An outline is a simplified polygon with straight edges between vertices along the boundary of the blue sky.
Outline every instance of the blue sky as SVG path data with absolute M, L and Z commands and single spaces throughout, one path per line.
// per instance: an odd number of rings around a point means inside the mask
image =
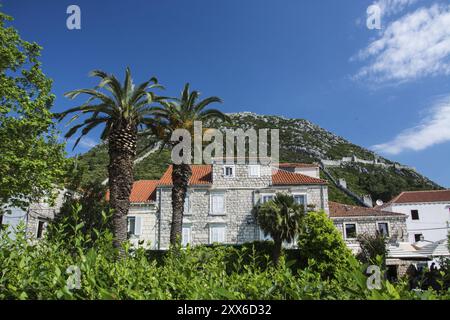
M 167 87 L 166 94 L 177 95 L 186 81 L 204 94 L 220 96 L 225 101 L 221 108 L 227 112 L 249 111 L 307 119 L 355 143 L 377 151 L 388 158 L 416 167 L 420 172 L 446 187 L 450 186 L 450 50 L 450 7 L 447 1 L 433 0 L 375 0 L 381 11 L 381 30 L 368 29 L 366 9 L 375 2 L 368 0 L 323 0 L 317 1 L 279 0 L 193 0 L 63 1 L 10 0 L 0 1 L 5 12 L 16 18 L 13 23 L 24 39 L 37 42 L 45 48 L 42 53 L 43 69 L 54 80 L 55 112 L 74 106 L 74 102 L 63 97 L 63 92 L 82 87 L 92 87 L 97 81 L 87 77 L 89 70 L 100 69 L 122 76 L 125 66 L 131 67 L 135 81 L 141 82 L 154 75 Z M 67 30 L 66 25 L 66 9 L 71 3 L 81 7 L 81 30 Z M 99 139 L 95 132 L 74 151 L 81 154 Z

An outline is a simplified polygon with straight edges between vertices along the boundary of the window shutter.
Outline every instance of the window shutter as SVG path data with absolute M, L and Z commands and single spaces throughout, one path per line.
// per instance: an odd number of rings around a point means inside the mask
M 224 195 L 222 194 L 213 194 L 211 198 L 212 204 L 212 213 L 215 214 L 219 214 L 224 212 Z
M 142 218 L 140 217 L 135 217 L 135 230 L 134 234 L 138 236 L 141 235 L 141 222 Z
M 189 196 L 187 193 L 185 198 L 184 205 L 184 214 L 188 214 L 189 212 Z
M 258 177 L 260 176 L 260 166 L 258 165 L 250 165 L 249 168 L 249 176 Z
M 218 229 L 217 242 L 221 243 L 225 242 L 225 228 L 223 227 L 219 227 L 218 226 L 217 231 Z
M 183 227 L 182 230 L 182 245 L 185 246 L 189 243 L 191 242 L 190 235 L 190 227 Z
M 215 225 L 217 226 L 211 226 L 210 233 L 211 240 L 210 238 L 210 243 L 216 243 L 214 242 L 221 243 L 225 242 L 225 226 L 219 226 Z

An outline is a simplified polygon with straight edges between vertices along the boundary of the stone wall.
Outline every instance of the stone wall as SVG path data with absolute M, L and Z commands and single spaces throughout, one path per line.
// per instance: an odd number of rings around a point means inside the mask
M 153 204 L 140 205 L 136 204 L 132 204 L 128 213 L 128 217 L 135 217 L 140 219 L 140 228 L 138 236 L 131 236 L 130 241 L 134 246 L 142 245 L 146 248 L 151 249 L 157 249 L 158 246 L 157 241 L 158 230 L 157 217 L 157 213 L 156 206 Z
M 216 188 L 261 188 L 266 187 L 270 185 L 272 181 L 272 167 L 269 165 L 260 165 L 260 177 L 253 177 L 249 176 L 249 170 L 247 164 L 234 164 L 235 172 L 234 177 L 224 177 L 223 172 L 223 168 L 226 164 L 222 165 L 218 164 L 214 164 L 212 167 L 212 176 L 214 184 L 213 187 Z
M 38 227 L 40 220 L 43 224 L 43 234 L 48 226 L 48 222 L 54 219 L 56 214 L 58 214 L 64 202 L 67 190 L 59 190 L 55 200 L 53 204 L 49 204 L 48 202 L 44 201 L 34 203 L 30 204 L 30 205 L 27 211 L 27 217 L 26 228 L 27 236 L 31 239 L 37 239 Z
M 357 234 L 362 234 L 366 233 L 371 235 L 375 235 L 378 228 L 377 223 L 382 222 L 387 222 L 389 229 L 389 237 L 391 238 L 397 236 L 397 241 L 407 241 L 408 235 L 406 225 L 405 217 L 383 216 L 377 217 L 371 216 L 369 217 L 355 217 L 335 218 L 331 218 L 339 231 L 342 235 L 344 239 L 348 246 L 352 248 L 356 246 L 359 247 L 358 243 L 356 239 L 345 239 L 344 228 L 344 223 L 356 223 Z
M 226 226 L 225 238 L 225 242 L 229 244 L 239 244 L 259 240 L 260 236 L 259 228 L 253 218 L 252 214 L 252 210 L 255 204 L 259 201 L 262 194 L 274 194 L 278 192 L 299 193 L 306 193 L 308 204 L 314 204 L 316 210 L 324 209 L 328 214 L 328 195 L 326 186 L 269 187 L 267 184 L 264 188 L 252 188 L 243 186 L 237 181 L 219 178 L 219 188 L 214 182 L 213 186 L 203 187 L 192 187 L 188 189 L 189 199 L 189 210 L 183 219 L 183 224 L 191 226 L 191 242 L 193 245 L 202 244 L 207 244 L 210 242 L 209 235 L 211 225 L 222 224 Z M 170 233 L 172 213 L 171 196 L 171 188 L 160 188 L 159 200 L 160 212 L 160 249 L 164 249 L 168 248 L 170 240 Z M 210 196 L 212 192 L 224 192 L 225 198 L 224 202 L 225 210 L 225 215 L 210 215 Z M 261 180 L 253 179 L 258 186 L 262 186 Z M 250 178 L 246 182 L 250 187 Z M 229 186 L 225 189 L 225 181 Z

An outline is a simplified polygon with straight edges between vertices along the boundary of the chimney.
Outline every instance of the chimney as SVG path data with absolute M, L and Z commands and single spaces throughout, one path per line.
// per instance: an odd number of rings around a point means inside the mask
M 347 184 L 345 179 L 344 178 L 340 178 L 338 182 L 341 187 L 346 188 L 347 188 Z
M 372 199 L 370 195 L 364 195 L 363 197 L 363 201 L 366 206 L 371 208 L 373 207 L 373 203 Z

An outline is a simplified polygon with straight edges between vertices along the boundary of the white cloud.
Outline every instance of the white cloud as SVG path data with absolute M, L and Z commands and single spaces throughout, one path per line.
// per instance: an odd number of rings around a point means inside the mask
M 373 146 L 372 149 L 376 151 L 388 154 L 398 154 L 406 150 L 418 151 L 423 150 L 434 145 L 450 141 L 450 95 L 437 101 L 430 111 L 428 116 L 417 126 L 405 130 L 399 134 L 391 141 Z
M 385 30 L 381 31 L 378 38 L 370 43 L 365 49 L 361 50 L 355 58 L 368 63 L 358 71 L 354 78 L 361 81 L 365 80 L 371 83 L 396 83 L 410 81 L 426 76 L 445 75 L 450 75 L 450 5 L 435 5 L 428 8 L 421 8 L 388 24 Z M 395 6 L 391 8 L 398 8 L 401 6 Z
M 97 141 L 93 139 L 86 136 L 85 136 L 83 137 L 82 137 L 77 146 L 77 148 L 88 149 L 90 149 L 96 146 L 98 143 Z M 74 138 L 71 138 L 67 139 L 67 143 L 71 146 L 69 147 L 72 148 L 78 138 L 78 137 Z
M 374 2 L 375 5 L 378 5 L 381 9 L 382 15 L 386 17 L 387 16 L 393 15 L 398 13 L 402 11 L 407 7 L 419 1 L 417 0 L 379 0 Z

